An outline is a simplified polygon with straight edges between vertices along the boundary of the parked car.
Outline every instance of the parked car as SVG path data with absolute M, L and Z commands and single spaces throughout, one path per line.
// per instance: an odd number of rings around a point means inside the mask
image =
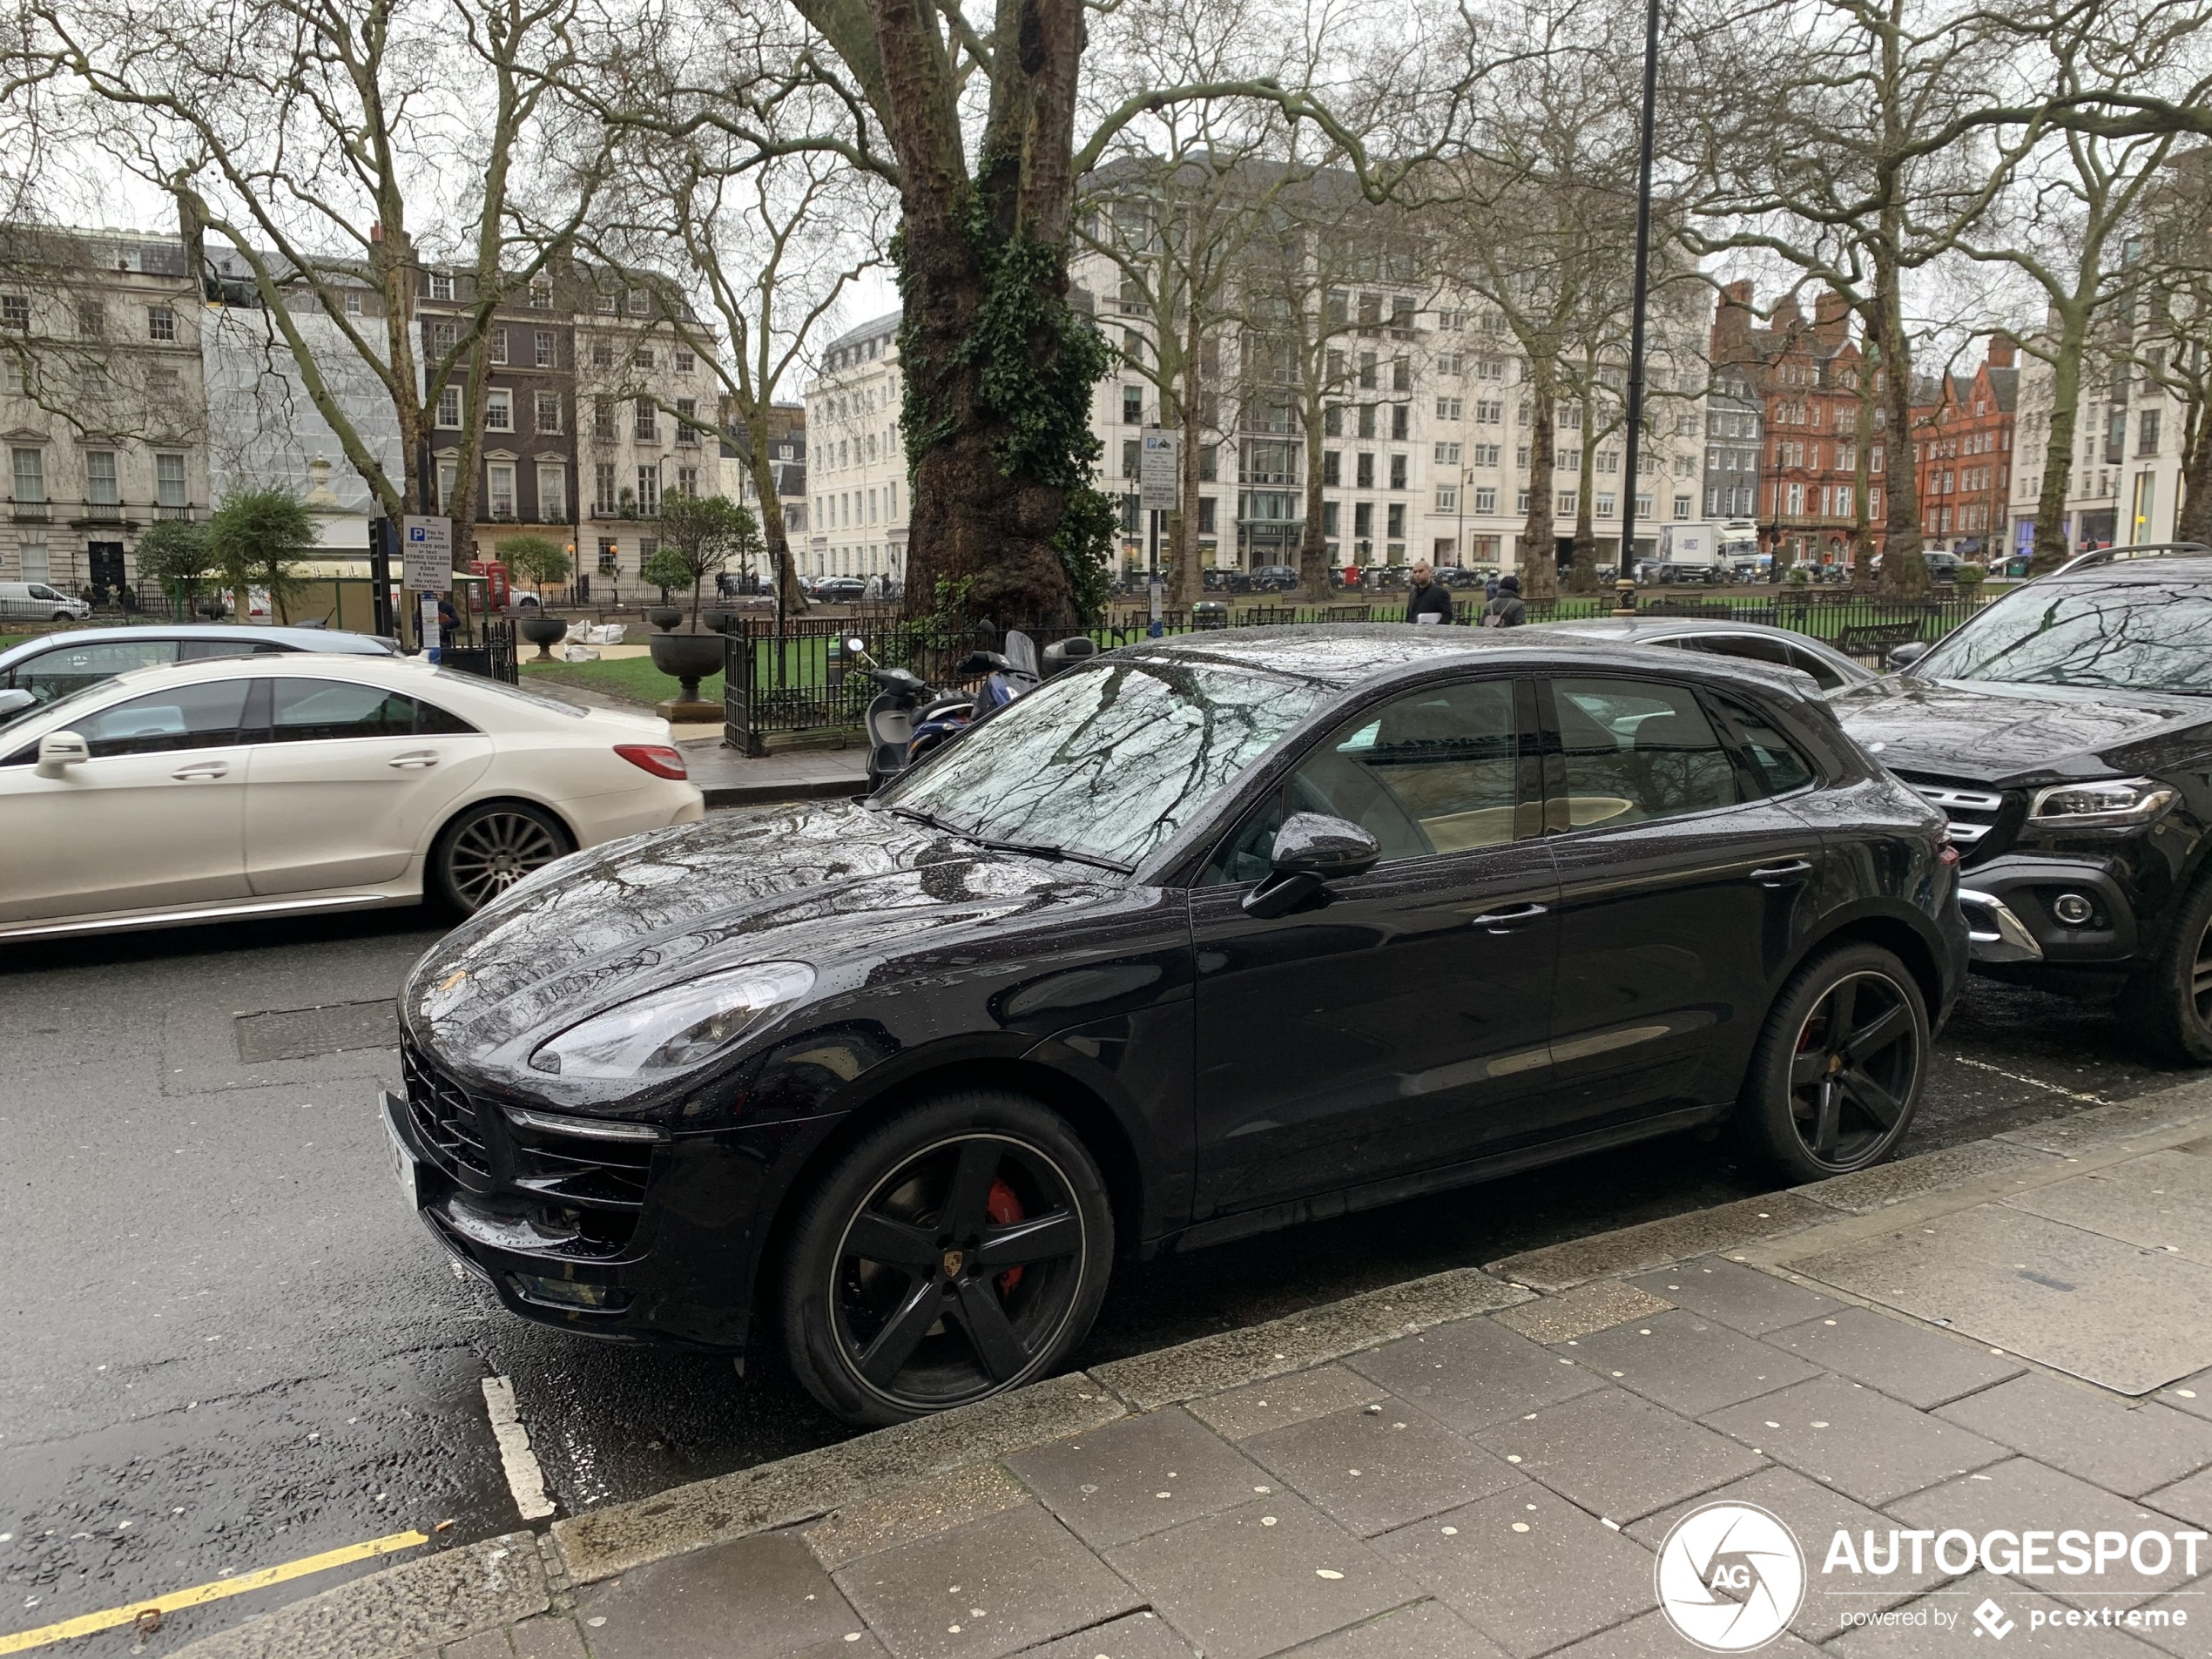
M 816 579 L 811 597 L 822 603 L 856 603 L 865 597 L 867 583 L 864 579 L 848 576 L 830 576 Z
M 1802 676 L 1554 632 L 1344 624 L 1217 633 L 1128 645 L 1056 675 L 870 799 L 734 814 L 583 855 L 517 887 L 428 952 L 401 991 L 404 1089 L 384 1107 L 410 1203 L 514 1312 L 586 1334 L 739 1352 L 768 1330 L 810 1392 L 846 1420 L 880 1423 L 961 1404 L 1045 1375 L 1083 1338 L 1116 1257 L 1188 1248 L 1460 1184 L 1586 1151 L 1730 1119 L 1793 1182 L 1865 1167 L 1891 1154 L 1912 1119 L 1931 1039 L 1962 982 L 1967 948 L 1941 815 L 1851 745 Z
M 1268 593 L 1287 592 L 1297 589 L 1300 583 L 1299 572 L 1296 566 L 1276 564 L 1256 567 L 1250 574 L 1249 587 L 1251 591 Z
M 83 620 L 91 616 L 92 605 L 79 598 L 72 597 L 42 582 L 0 582 L 0 622 L 53 621 Z
M 398 655 L 397 643 L 380 637 L 338 631 L 239 624 L 181 624 L 78 630 L 37 637 L 0 652 L 0 689 L 28 690 L 37 707 L 132 669 L 223 658 L 317 652 L 376 657 Z M 0 725 L 23 717 L 0 712 Z
M 1600 617 L 1537 624 L 1545 631 L 1638 645 L 1656 645 L 1762 663 L 1807 674 L 1826 692 L 1874 679 L 1875 672 L 1823 641 L 1779 627 L 1711 618 L 1642 615 L 1633 617 Z
M 0 938 L 81 934 L 437 900 L 464 914 L 575 849 L 702 817 L 704 801 L 661 719 L 582 708 L 407 657 L 284 655 L 182 663 L 122 673 L 55 700 L 0 734 L 0 819 L 10 826 L 10 855 L 0 862 Z
M 2168 1057 L 2212 1064 L 2212 553 L 2188 549 L 2130 558 L 2131 549 L 2092 555 L 2004 595 L 1936 644 L 1898 647 L 1890 659 L 1905 671 L 1833 698 L 1845 727 L 1949 818 L 1949 834 L 1963 853 L 1961 901 L 1973 929 L 1973 968 L 1988 976 L 2080 995 L 2111 999 L 2146 1046 Z

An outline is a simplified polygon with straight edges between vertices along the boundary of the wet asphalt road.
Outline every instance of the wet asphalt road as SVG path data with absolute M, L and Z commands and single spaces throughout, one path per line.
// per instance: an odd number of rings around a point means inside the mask
M 6 1240 L 6 1340 L 0 1344 L 0 1635 L 414 1527 L 446 1547 L 520 1526 L 487 1422 L 482 1379 L 509 1376 L 552 1494 L 564 1514 L 787 1454 L 843 1433 L 769 1366 L 741 1380 L 725 1360 L 598 1345 L 509 1318 L 475 1281 L 461 1279 L 397 1199 L 374 1100 L 397 1065 L 381 1048 L 242 1062 L 235 1015 L 386 997 L 436 932 L 418 912 L 139 936 L 10 952 L 0 967 L 0 1237 Z M 1094 1362 L 1271 1317 L 1373 1286 L 1761 1190 L 1720 1143 L 1683 1138 L 1123 1271 L 1079 1361 Z M 1926 1150 L 2181 1080 L 2134 1059 L 2105 1011 L 1978 981 L 1942 1042 L 1909 1151 Z M 51 1651 L 157 1653 L 384 1561 L 374 1561 L 174 1615 L 151 1637 L 118 1631 Z

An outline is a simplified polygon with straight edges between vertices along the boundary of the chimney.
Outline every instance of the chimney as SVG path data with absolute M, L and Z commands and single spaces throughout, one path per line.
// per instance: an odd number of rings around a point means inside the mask
M 2016 363 L 2016 344 L 2010 336 L 2000 334 L 1991 338 L 1986 353 L 1986 365 L 1993 368 L 2013 368 Z
M 1849 334 L 1849 305 L 1843 296 L 1831 289 L 1822 293 L 1817 300 L 1813 332 L 1816 338 L 1826 350 L 1831 353 L 1839 348 Z
M 384 240 L 384 233 L 381 221 L 372 223 L 369 234 L 369 239 L 372 245 L 381 245 Z
M 1726 361 L 1741 354 L 1747 347 L 1753 320 L 1753 284 L 1748 280 L 1736 280 L 1723 287 L 1718 296 L 1712 333 L 1712 352 L 1716 361 Z
M 1777 304 L 1771 319 L 1772 327 L 1777 334 L 1785 337 L 1794 335 L 1801 331 L 1803 323 L 1802 313 L 1793 294 L 1785 298 Z

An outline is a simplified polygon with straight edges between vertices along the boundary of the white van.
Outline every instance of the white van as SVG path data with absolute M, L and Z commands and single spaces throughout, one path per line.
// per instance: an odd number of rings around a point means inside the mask
M 84 601 L 70 597 L 44 583 L 0 582 L 0 622 L 86 620 L 91 614 L 92 607 Z

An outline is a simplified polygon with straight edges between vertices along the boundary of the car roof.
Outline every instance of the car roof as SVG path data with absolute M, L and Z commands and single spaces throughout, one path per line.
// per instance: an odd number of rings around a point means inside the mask
M 1660 651 L 1629 641 L 1548 627 L 1501 629 L 1390 624 L 1307 624 L 1198 632 L 1125 645 L 1088 660 L 1092 665 L 1137 659 L 1211 663 L 1252 671 L 1278 674 L 1342 690 L 1390 681 L 1460 661 L 1506 666 L 1550 667 L 1563 655 L 1586 658 L 1593 667 L 1608 666 L 1649 672 L 1662 660 Z M 1811 681 L 1794 670 L 1700 653 L 1664 652 L 1665 671 L 1731 678 L 1809 701 Z
M 2151 585 L 2174 581 L 2212 583 L 2212 554 L 2195 550 L 2142 550 L 2134 557 L 2107 558 L 2094 555 L 2083 555 L 2057 570 L 2034 579 L 2034 585 L 2059 583 L 2078 587 L 2104 587 L 2125 584 Z
M 72 648 L 92 644 L 145 639 L 211 640 L 227 643 L 277 644 L 294 651 L 372 656 L 394 655 L 389 642 L 375 636 L 338 631 L 248 624 L 152 624 L 141 625 L 68 630 L 37 636 L 0 652 L 0 669 L 59 645 Z
M 1716 633 L 1764 636 L 1817 649 L 1831 655 L 1839 655 L 1830 643 L 1795 631 L 1768 624 L 1715 617 L 1642 614 L 1633 617 L 1605 617 L 1568 619 L 1533 624 L 1552 631 L 1629 642 L 1638 638 L 1676 637 L 1686 634 Z

